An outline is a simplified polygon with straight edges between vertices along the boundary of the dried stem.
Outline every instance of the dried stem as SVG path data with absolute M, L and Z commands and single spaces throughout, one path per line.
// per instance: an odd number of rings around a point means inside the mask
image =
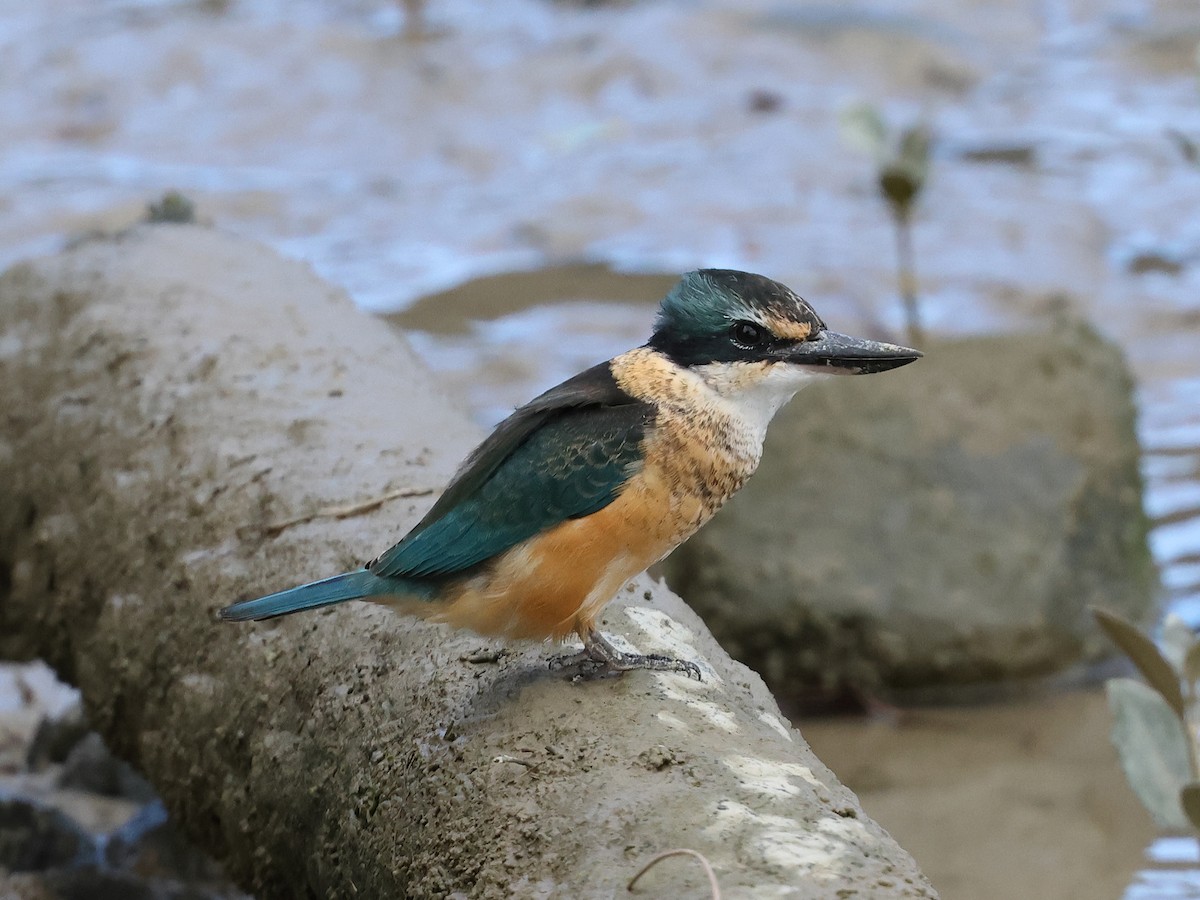
M 708 878 L 712 900 L 721 900 L 720 888 L 714 871 L 708 859 L 701 853 L 695 850 L 686 848 L 680 848 L 661 852 L 649 860 L 633 877 L 627 885 L 627 891 L 632 892 L 637 881 L 652 868 L 660 862 L 670 857 L 684 855 L 693 857 L 699 860 Z
M 434 493 L 433 489 L 428 488 L 420 489 L 405 488 L 396 490 L 369 500 L 342 506 L 322 507 L 310 513 L 266 525 L 262 530 L 268 537 L 274 537 L 291 527 L 309 522 L 317 518 L 330 518 L 343 519 L 373 511 L 385 503 L 395 499 L 425 496 Z
M 920 320 L 911 229 L 911 217 L 905 209 L 893 205 L 893 216 L 896 227 L 898 284 L 905 312 L 907 340 L 911 343 L 918 344 L 923 341 L 924 335 Z

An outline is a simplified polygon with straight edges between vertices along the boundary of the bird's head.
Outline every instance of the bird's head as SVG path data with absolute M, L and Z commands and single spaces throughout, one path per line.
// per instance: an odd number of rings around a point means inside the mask
M 723 395 L 758 400 L 769 406 L 768 417 L 810 379 L 820 375 L 877 373 L 909 364 L 923 355 L 915 349 L 831 332 L 812 307 L 786 286 L 759 275 L 730 270 L 708 269 L 687 273 L 663 300 L 648 345 L 679 365 L 699 374 L 714 390 Z

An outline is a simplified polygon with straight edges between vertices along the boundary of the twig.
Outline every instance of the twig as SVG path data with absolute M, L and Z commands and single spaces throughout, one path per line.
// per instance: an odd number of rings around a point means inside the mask
M 531 769 L 537 769 L 537 763 L 526 760 L 513 756 L 505 754 L 494 756 L 492 763 L 513 763 Z
M 274 537 L 291 527 L 309 522 L 318 518 L 330 518 L 343 519 L 373 511 L 389 501 L 396 499 L 424 496 L 434 493 L 433 488 L 417 489 L 406 488 L 396 490 L 369 500 L 341 506 L 322 507 L 310 513 L 266 525 L 262 532 L 269 537 Z
M 661 852 L 648 861 L 629 882 L 627 886 L 627 891 L 632 892 L 637 881 L 652 868 L 663 860 L 673 856 L 691 856 L 699 860 L 708 878 L 712 900 L 721 900 L 720 888 L 714 871 L 710 863 L 705 856 L 698 851 L 687 848 L 680 848 Z
M 898 284 L 905 313 L 906 327 L 906 339 L 919 345 L 924 339 L 923 329 L 920 320 L 917 292 L 917 281 L 915 270 L 911 231 L 911 219 L 908 212 L 893 208 L 897 244 L 898 274 Z

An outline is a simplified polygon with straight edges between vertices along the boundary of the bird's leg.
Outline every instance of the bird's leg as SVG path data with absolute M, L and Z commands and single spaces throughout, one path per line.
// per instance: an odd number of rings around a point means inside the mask
M 599 630 L 590 628 L 582 636 L 585 654 L 615 672 L 622 672 L 640 668 L 656 671 L 672 671 L 686 674 L 698 680 L 702 680 L 700 669 L 696 663 L 663 655 L 645 655 L 623 652 L 607 640 Z
M 550 667 L 559 670 L 579 670 L 576 677 L 587 678 L 598 678 L 640 668 L 656 671 L 670 671 L 683 673 L 702 681 L 700 670 L 696 663 L 663 655 L 643 655 L 624 652 L 607 640 L 599 630 L 590 628 L 580 634 L 585 648 L 581 652 L 568 656 L 558 657 L 550 661 Z

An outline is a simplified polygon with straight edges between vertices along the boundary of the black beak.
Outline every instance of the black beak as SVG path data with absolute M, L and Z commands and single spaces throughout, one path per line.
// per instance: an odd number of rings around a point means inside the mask
M 804 341 L 790 346 L 785 353 L 787 361 L 794 364 L 829 367 L 845 374 L 868 374 L 882 372 L 906 365 L 922 357 L 922 353 L 914 349 L 892 344 L 857 338 L 830 331 L 822 331 L 816 339 Z

